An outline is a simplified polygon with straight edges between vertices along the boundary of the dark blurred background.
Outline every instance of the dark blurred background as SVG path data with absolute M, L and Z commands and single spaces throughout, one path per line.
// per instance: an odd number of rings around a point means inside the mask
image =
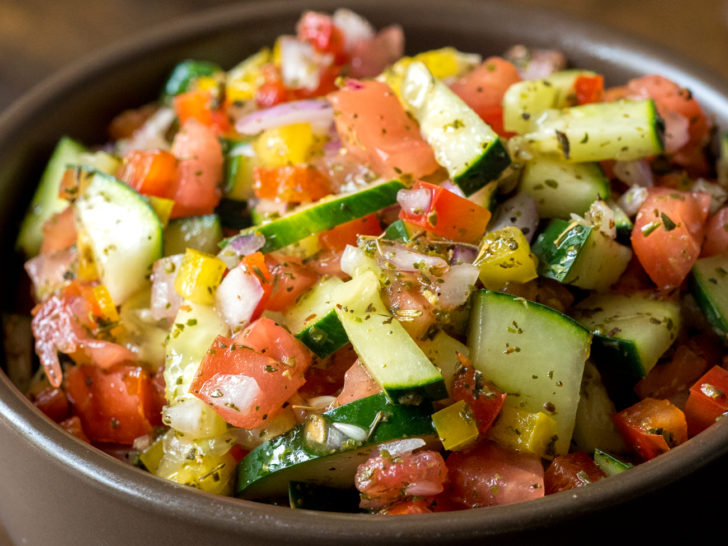
M 211 7 L 230 4 L 232 0 L 0 0 L 0 110 L 38 81 L 91 50 L 95 50 L 161 22 L 202 11 Z M 526 9 L 530 6 L 553 7 L 566 13 L 584 17 L 639 35 L 680 53 L 728 77 L 728 0 L 558 0 L 512 0 Z M 443 0 L 443 10 L 448 3 Z

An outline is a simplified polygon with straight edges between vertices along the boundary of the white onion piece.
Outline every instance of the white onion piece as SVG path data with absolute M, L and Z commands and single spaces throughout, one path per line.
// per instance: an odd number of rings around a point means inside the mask
M 448 263 L 443 258 L 436 256 L 431 256 L 410 250 L 405 246 L 397 243 L 387 245 L 381 244 L 379 247 L 380 253 L 377 261 L 383 266 L 400 271 L 413 272 L 420 271 L 424 269 L 430 270 L 437 269 L 443 270 L 448 267 Z
M 653 174 L 648 162 L 643 158 L 638 160 L 624 161 L 615 161 L 613 169 L 616 177 L 621 181 L 630 186 L 652 187 L 654 184 Z
M 536 199 L 525 193 L 521 192 L 510 198 L 504 202 L 498 207 L 488 228 L 489 232 L 511 226 L 519 228 L 523 233 L 526 239 L 530 242 L 534 235 L 539 222 L 538 209 Z
M 174 284 L 175 278 L 183 259 L 183 254 L 177 254 L 159 259 L 154 263 L 151 279 L 152 279 L 150 312 L 154 320 L 166 319 L 173 320 L 178 311 L 183 299 L 175 289 Z
M 201 400 L 190 394 L 188 398 L 184 398 L 171 406 L 165 406 L 163 409 L 163 422 L 177 431 L 189 434 L 195 438 L 207 438 L 213 436 L 218 435 L 222 424 L 224 427 L 224 422 L 221 417 Z
M 215 302 L 216 308 L 226 323 L 235 331 L 249 322 L 263 295 L 264 291 L 259 279 L 242 264 L 230 270 L 218 287 L 215 296 Z
M 370 270 L 377 271 L 379 270 L 376 260 L 366 255 L 360 248 L 351 245 L 347 245 L 342 253 L 340 260 L 340 269 L 349 276 L 354 277 Z
M 405 488 L 404 494 L 408 496 L 423 496 L 436 495 L 442 492 L 444 488 L 442 483 L 427 481 L 420 481 L 407 485 Z
M 398 191 L 397 196 L 397 201 L 405 213 L 413 215 L 420 214 L 429 209 L 431 202 L 431 194 L 429 190 L 423 188 L 409 190 L 403 189 Z
M 332 64 L 333 55 L 318 53 L 310 43 L 300 41 L 291 36 L 282 36 L 279 40 L 281 55 L 281 72 L 283 83 L 289 88 L 303 88 L 313 92 L 319 85 L 321 69 Z
M 693 185 L 691 191 L 709 194 L 711 198 L 709 209 L 709 214 L 712 215 L 718 211 L 728 199 L 728 192 L 720 185 L 708 181 L 700 177 Z
M 648 196 L 648 189 L 640 186 L 633 186 L 618 198 L 617 203 L 629 217 L 634 217 Z
M 397 440 L 379 445 L 377 452 L 377 455 L 385 451 L 393 457 L 398 457 L 409 453 L 426 445 L 426 442 L 421 438 L 407 438 L 405 439 Z
M 130 139 L 120 142 L 118 153 L 123 156 L 128 152 L 132 150 L 152 150 L 156 149 L 169 150 L 170 145 L 165 136 L 176 119 L 176 114 L 171 108 L 165 107 L 161 107 L 145 121 L 143 125 L 136 130 Z
M 363 442 L 367 440 L 368 434 L 368 430 L 353 424 L 347 423 L 338 422 L 334 422 L 332 426 L 337 429 L 344 434 L 349 438 L 354 440 L 358 442 Z
M 466 302 L 478 278 L 479 272 L 479 268 L 472 264 L 465 263 L 452 266 L 441 277 L 442 282 L 435 283 L 436 293 L 439 305 L 446 309 L 452 309 L 461 305 Z
M 332 18 L 333 24 L 342 31 L 344 38 L 344 47 L 345 51 L 350 52 L 359 43 L 373 38 L 375 34 L 375 30 L 367 20 L 358 14 L 346 8 L 340 8 L 334 11 Z
M 688 118 L 674 111 L 668 111 L 661 114 L 665 123 L 665 151 L 668 153 L 674 153 L 683 147 L 690 139 L 689 128 L 690 122 Z
M 611 239 L 616 239 L 616 225 L 614 219 L 614 212 L 603 200 L 595 200 L 590 206 L 584 216 L 584 220 L 590 225 L 595 227 L 605 235 Z
M 449 180 L 447 180 L 441 184 L 442 187 L 455 194 L 459 196 L 464 198 L 466 197 L 464 193 L 460 187 L 456 184 Z
M 262 110 L 257 111 L 239 120 L 235 126 L 236 130 L 242 134 L 253 135 L 265 130 L 297 123 L 309 123 L 316 134 L 329 134 L 334 118 L 333 108 L 327 100 L 310 99 L 284 103 Z
M 248 376 L 236 374 L 227 374 L 217 373 L 207 380 L 200 389 L 200 393 L 208 397 L 212 406 L 216 406 L 222 408 L 236 408 L 243 414 L 247 413 L 254 403 L 260 394 L 261 390 L 257 382 L 254 378 Z

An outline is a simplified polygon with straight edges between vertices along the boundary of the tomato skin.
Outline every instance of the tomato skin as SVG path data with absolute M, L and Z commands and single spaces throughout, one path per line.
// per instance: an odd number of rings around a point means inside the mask
M 318 51 L 322 53 L 331 53 L 334 57 L 334 63 L 339 65 L 345 63 L 347 58 L 344 48 L 344 37 L 340 29 L 335 26 L 331 17 L 325 14 L 312 11 L 308 11 L 303 14 L 296 27 L 299 40 L 309 42 Z
M 628 445 L 632 447 L 636 454 L 645 461 L 653 458 L 688 440 L 687 424 L 685 415 L 682 411 L 667 400 L 661 400 L 648 397 L 614 415 L 613 420 L 618 431 Z
M 173 105 L 178 118 L 182 125 L 190 119 L 195 119 L 202 124 L 212 129 L 216 134 L 223 135 L 230 132 L 231 128 L 231 123 L 224 111 L 213 107 L 213 98 L 210 91 L 200 90 L 192 90 L 176 95 L 173 100 Z
M 429 207 L 421 212 L 406 211 L 402 208 L 399 214 L 399 218 L 406 222 L 419 226 L 431 232 L 451 240 L 476 244 L 482 238 L 491 215 L 490 211 L 483 207 L 440 186 L 418 181 L 413 185 L 413 190 L 427 190 L 430 195 L 430 202 Z
M 584 452 L 575 452 L 558 456 L 554 459 L 546 470 L 544 475 L 545 491 L 547 495 L 576 488 L 582 487 L 605 477 L 606 476 L 597 466 L 591 456 Z
M 383 294 L 383 300 L 385 304 L 397 316 L 401 317 L 400 322 L 413 339 L 418 339 L 426 335 L 428 331 L 437 321 L 434 307 L 419 290 L 416 276 L 385 272 L 389 282 L 385 283 Z
M 137 366 L 119 365 L 105 371 L 95 366 L 82 365 L 71 368 L 66 375 L 66 390 L 74 412 L 80 419 L 84 432 L 92 442 L 131 445 L 135 438 L 152 432 L 154 426 L 161 425 L 161 418 L 149 374 L 142 368 Z
M 700 253 L 710 200 L 710 196 L 703 193 L 688 193 L 666 188 L 649 188 L 647 198 L 642 205 L 637 215 L 631 237 L 632 247 L 641 264 L 654 283 L 663 291 L 679 287 L 687 276 Z
M 306 265 L 302 264 L 298 258 L 281 254 L 266 254 L 265 259 L 265 264 L 272 279 L 272 289 L 265 308 L 272 311 L 282 311 L 294 304 L 301 295 L 315 284 L 320 277 L 315 271 Z
M 165 198 L 171 197 L 177 174 L 177 160 L 172 153 L 162 150 L 132 150 L 126 155 L 122 166 L 117 174 L 118 178 L 140 193 Z
M 48 386 L 40 391 L 31 395 L 31 400 L 34 405 L 48 417 L 55 422 L 59 423 L 69 417 L 70 407 L 68 399 L 64 391 L 59 388 Z
M 77 416 L 73 416 L 60 422 L 59 425 L 61 428 L 73 436 L 87 443 L 91 443 L 89 439 L 83 430 L 83 427 L 80 418 Z
M 348 153 L 363 163 L 370 165 L 376 173 L 383 177 L 395 178 L 405 173 L 416 179 L 432 173 L 439 167 L 435 159 L 433 149 L 423 140 L 416 122 L 407 115 L 403 107 L 390 87 L 382 82 L 348 80 L 344 87 L 327 95 L 334 108 L 337 130 Z
M 728 249 L 728 207 L 724 207 L 718 211 L 708 220 L 705 230 L 705 241 L 703 245 L 701 256 L 707 257 L 716 255 L 721 253 Z
M 582 105 L 599 102 L 603 101 L 604 91 L 604 79 L 602 75 L 596 75 L 592 76 L 582 75 L 577 78 L 574 84 L 574 88 L 578 105 Z
M 703 431 L 728 411 L 728 370 L 718 366 L 714 366 L 697 381 L 690 389 L 690 394 L 685 406 L 685 414 L 687 421 L 689 435 L 693 436 Z
M 42 226 L 43 238 L 40 250 L 43 254 L 56 252 L 67 249 L 76 243 L 77 236 L 73 208 L 69 206 L 64 211 L 54 214 Z
M 460 504 L 471 508 L 510 504 L 544 496 L 544 471 L 540 460 L 537 456 L 511 451 L 489 441 L 472 450 L 465 452 L 453 452 L 446 458 L 452 493 L 452 500 Z
M 355 246 L 359 235 L 379 235 L 382 231 L 379 220 L 375 213 L 370 215 L 341 224 L 329 230 L 319 234 L 319 242 L 323 248 L 334 251 L 343 251 L 347 245 Z
M 495 132 L 502 136 L 511 136 L 503 127 L 503 115 L 502 100 L 505 93 L 512 84 L 519 82 L 521 78 L 515 65 L 499 57 L 490 57 L 477 67 L 451 85 L 452 91 L 471 107 Z
M 296 372 L 305 373 L 312 361 L 312 354 L 308 348 L 296 338 L 284 327 L 267 317 L 262 317 L 252 323 L 232 339 L 235 343 L 249 347 L 258 352 L 283 363 L 294 362 Z
M 267 65 L 261 69 L 261 74 L 263 81 L 256 91 L 255 99 L 258 107 L 262 109 L 271 107 L 284 102 L 291 100 L 290 93 L 283 83 L 282 76 L 279 69 L 273 65 Z
M 255 195 L 260 198 L 273 199 L 288 203 L 295 203 L 316 201 L 332 193 L 330 181 L 320 170 L 310 164 L 301 164 L 269 168 L 255 167 L 253 173 Z
M 690 346 L 687 344 L 677 345 L 674 355 L 669 361 L 655 366 L 648 375 L 640 380 L 633 389 L 640 398 L 671 398 L 687 390 L 709 367 L 708 361 Z M 710 344 L 710 340 L 706 339 L 701 341 L 706 345 Z
M 308 370 L 306 376 L 306 383 L 298 392 L 305 398 L 312 398 L 317 396 L 328 395 L 335 396 L 343 387 L 346 373 L 357 360 L 358 356 L 350 344 L 347 344 L 332 355 L 329 361 L 323 360 L 316 361 Z
M 465 361 L 465 365 L 457 371 L 453 380 L 451 397 L 455 401 L 463 400 L 472 408 L 480 436 L 484 436 L 495 420 L 504 404 L 507 395 L 490 382 L 486 382 L 481 372 L 475 369 L 463 355 L 460 362 Z
M 221 195 L 220 185 L 223 173 L 223 157 L 222 148 L 215 132 L 195 119 L 190 119 L 184 123 L 172 143 L 172 154 L 178 159 L 176 183 L 171 197 L 175 202 L 171 215 L 172 218 L 211 214 L 219 202 Z
M 361 362 L 358 360 L 345 372 L 343 388 L 341 392 L 337 397 L 334 403 L 337 407 L 381 392 L 381 387 L 377 381 L 373 379 Z

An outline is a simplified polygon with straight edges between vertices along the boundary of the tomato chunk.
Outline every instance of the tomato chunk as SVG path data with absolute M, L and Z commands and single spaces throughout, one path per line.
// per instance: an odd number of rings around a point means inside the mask
M 255 167 L 253 172 L 254 182 L 254 191 L 257 197 L 293 203 L 316 201 L 332 193 L 331 185 L 327 177 L 316 167 L 306 164 L 297 165 L 268 168 Z
M 375 213 L 370 215 L 341 224 L 319 235 L 319 241 L 322 247 L 329 250 L 338 251 L 343 251 L 347 245 L 355 246 L 359 235 L 379 235 L 382 231 L 379 220 Z
M 685 412 L 689 434 L 692 436 L 707 428 L 718 419 L 728 412 L 728 370 L 715 365 L 690 388 L 690 394 L 685 407 Z
M 219 135 L 223 135 L 229 132 L 231 128 L 230 120 L 222 109 L 215 107 L 215 101 L 210 91 L 202 90 L 192 90 L 176 95 L 173 100 L 174 109 L 182 125 L 190 119 L 194 119 L 213 130 Z
M 239 345 L 244 345 L 287 365 L 295 365 L 296 372 L 305 373 L 312 361 L 312 354 L 305 345 L 296 338 L 284 327 L 267 317 L 261 317 L 234 337 L 234 341 Z
M 685 415 L 682 411 L 667 400 L 661 400 L 653 398 L 645 398 L 639 402 L 619 412 L 612 417 L 618 431 L 628 445 L 644 460 L 651 459 L 686 441 L 688 437 L 687 426 Z
M 465 356 L 458 354 L 460 361 L 463 365 L 455 375 L 452 386 L 452 400 L 457 401 L 464 400 L 472 409 L 481 437 L 483 437 L 496 419 L 506 399 L 506 393 L 502 392 L 491 383 L 486 381 L 480 371 L 475 369 Z
M 544 475 L 545 489 L 546 494 L 550 494 L 577 488 L 582 487 L 605 477 L 606 476 L 597 466 L 591 456 L 583 452 L 574 452 L 568 454 L 557 456 L 548 467 Z
M 479 507 L 511 504 L 544 496 L 544 470 L 538 456 L 511 451 L 491 442 L 487 442 L 468 452 L 453 452 L 446 458 L 452 491 L 452 499 L 459 504 L 472 508 Z
M 714 214 L 707 222 L 705 232 L 705 240 L 702 250 L 702 256 L 713 256 L 721 253 L 728 249 L 728 207 L 724 207 Z
M 400 190 L 411 192 L 427 192 L 429 196 L 429 203 L 423 208 L 409 209 L 403 206 L 398 217 L 407 222 L 421 227 L 443 237 L 456 241 L 471 243 L 477 243 L 483 235 L 491 215 L 487 209 L 476 204 L 471 201 L 452 192 L 443 187 L 424 182 L 418 180 L 411 190 Z
M 49 386 L 31 395 L 31 400 L 36 407 L 52 420 L 59 423 L 64 420 L 69 416 L 70 408 L 69 402 L 65 392 L 61 389 L 56 387 Z
M 710 196 L 703 193 L 690 193 L 664 188 L 650 188 L 647 198 L 642 205 L 637 215 L 631 237 L 632 246 L 637 257 L 652 281 L 663 291 L 679 287 L 688 274 L 700 253 L 710 200 Z
M 417 123 L 408 116 L 395 94 L 389 86 L 381 82 L 348 80 L 344 87 L 328 95 L 334 107 L 336 127 L 349 154 L 366 164 L 371 165 L 374 171 L 381 176 L 394 178 L 407 173 L 416 179 L 434 172 L 438 167 L 432 148 L 422 138 Z
M 318 281 L 320 275 L 311 268 L 301 262 L 298 258 L 281 254 L 265 254 L 265 264 L 272 279 L 272 289 L 265 308 L 272 311 L 283 311 L 295 303 L 300 296 Z
M 375 379 L 373 379 L 361 362 L 358 360 L 345 372 L 344 382 L 342 391 L 335 400 L 334 405 L 339 406 L 379 393 L 382 389 Z
M 84 432 L 92 442 L 131 445 L 135 438 L 152 432 L 154 426 L 161 425 L 161 414 L 149 374 L 142 368 L 137 366 L 119 365 L 105 371 L 95 366 L 83 365 L 70 368 L 66 378 L 66 390 L 74 411 L 80 419 Z
M 132 150 L 126 156 L 118 174 L 119 179 L 123 181 L 140 193 L 169 199 L 172 195 L 177 175 L 177 160 L 174 155 L 169 152 L 161 150 Z
M 325 14 L 312 11 L 305 11 L 296 27 L 299 40 L 309 42 L 319 52 L 333 55 L 335 64 L 343 64 L 347 59 L 344 46 L 344 37 L 342 31 L 334 25 L 332 18 Z
M 597 75 L 591 76 L 583 75 L 576 78 L 574 85 L 574 89 L 576 96 L 577 104 L 581 105 L 599 102 L 603 101 L 604 91 L 604 79 L 602 75 Z
M 70 205 L 64 211 L 54 214 L 42 226 L 43 236 L 40 253 L 51 253 L 67 249 L 76 243 L 77 235 L 73 209 Z

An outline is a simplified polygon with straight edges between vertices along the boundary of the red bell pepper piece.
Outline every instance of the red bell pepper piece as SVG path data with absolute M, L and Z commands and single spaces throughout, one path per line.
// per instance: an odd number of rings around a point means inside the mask
M 697 434 L 708 427 L 728 411 L 728 370 L 716 365 L 701 377 L 690 389 L 690 394 L 685 406 L 685 412 L 690 436 Z

